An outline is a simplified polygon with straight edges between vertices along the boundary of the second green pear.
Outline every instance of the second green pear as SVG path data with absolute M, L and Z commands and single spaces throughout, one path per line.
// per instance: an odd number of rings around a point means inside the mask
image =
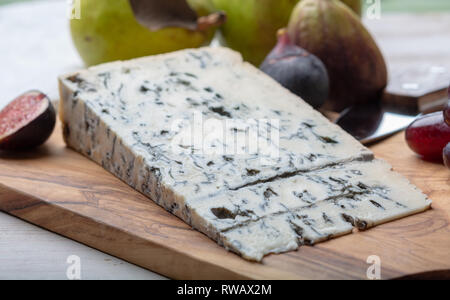
M 293 9 L 299 0 L 211 0 L 215 8 L 226 12 L 228 21 L 222 27 L 223 36 L 227 45 L 231 48 L 238 51 L 243 55 L 244 59 L 256 65 L 260 64 L 276 43 L 276 33 L 278 29 L 286 26 Z
M 211 0 L 216 10 L 221 10 L 226 12 L 228 21 L 223 26 L 221 30 L 223 35 L 224 41 L 229 47 L 240 52 L 243 56 L 245 60 L 257 66 L 259 66 L 266 56 L 276 44 L 276 32 L 287 25 L 294 7 L 301 0 Z M 359 16 L 361 13 L 361 0 L 341 0 L 353 9 Z

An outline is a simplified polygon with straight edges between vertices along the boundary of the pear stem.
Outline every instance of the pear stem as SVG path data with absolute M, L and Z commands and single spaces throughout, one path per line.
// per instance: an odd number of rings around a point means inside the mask
M 205 16 L 198 18 L 197 25 L 197 30 L 201 31 L 205 31 L 212 27 L 216 27 L 220 26 L 226 22 L 227 18 L 226 14 L 223 12 L 218 12 Z

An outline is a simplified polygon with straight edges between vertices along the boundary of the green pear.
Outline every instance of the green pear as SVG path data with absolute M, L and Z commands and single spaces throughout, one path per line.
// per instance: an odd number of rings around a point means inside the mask
M 196 48 L 210 43 L 214 35 L 215 29 L 199 30 L 194 31 L 182 28 L 170 27 L 154 31 L 143 26 L 136 20 L 128 0 L 80 0 L 81 19 L 71 19 L 70 25 L 73 42 L 86 65 L 93 65 L 116 60 L 122 60 L 174 51 L 186 48 Z M 196 11 L 199 16 L 204 16 L 211 12 L 211 3 L 207 0 L 188 0 L 189 5 Z
M 276 34 L 277 30 L 287 25 L 292 10 L 299 0 L 211 0 L 215 8 L 223 11 L 227 14 L 227 21 L 222 28 L 222 33 L 227 46 L 238 51 L 243 55 L 244 59 L 258 66 L 275 45 L 277 41 Z
M 324 107 L 331 110 L 340 111 L 355 104 L 378 100 L 387 84 L 387 67 L 383 56 L 374 39 L 361 22 L 359 17 L 346 5 L 336 0 L 302 0 L 293 11 L 288 27 L 289 36 L 294 43 L 320 58 L 327 68 L 330 81 L 330 96 Z

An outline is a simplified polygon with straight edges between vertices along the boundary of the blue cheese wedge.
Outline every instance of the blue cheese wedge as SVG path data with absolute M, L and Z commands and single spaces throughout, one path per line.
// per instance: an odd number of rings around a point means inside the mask
M 66 144 L 88 157 L 189 224 L 245 258 L 259 260 L 267 253 L 286 251 L 298 247 L 298 236 L 293 240 L 287 237 L 295 236 L 292 226 L 284 221 L 286 211 L 298 209 L 317 200 L 331 217 L 340 218 L 336 236 L 349 230 L 349 223 L 341 218 L 341 211 L 332 212 L 334 206 L 326 202 L 328 198 L 349 196 L 353 191 L 332 180 L 327 172 L 339 172 L 335 176 L 357 189 L 356 176 L 347 178 L 344 173 L 356 163 L 355 170 L 364 174 L 364 166 L 373 160 L 373 153 L 304 102 L 257 69 L 243 62 L 239 54 L 225 48 L 202 48 L 120 62 L 105 64 L 60 77 L 60 112 Z M 269 223 L 279 234 L 279 244 L 267 245 L 262 231 L 253 237 L 238 239 L 237 235 L 245 236 L 242 230 Z M 379 166 L 380 172 L 390 174 L 389 168 Z M 405 211 L 414 212 L 412 205 L 406 205 Z M 305 239 L 316 241 L 320 239 L 305 235 Z M 422 205 L 430 205 L 422 195 Z M 403 192 L 416 192 L 410 187 Z

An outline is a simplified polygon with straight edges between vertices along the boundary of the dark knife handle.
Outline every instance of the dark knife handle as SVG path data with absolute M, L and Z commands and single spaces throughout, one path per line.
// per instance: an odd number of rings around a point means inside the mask
M 443 106 L 447 97 L 447 89 L 450 83 L 450 66 L 425 64 L 420 64 L 391 70 L 390 80 L 383 97 L 383 102 L 385 106 L 402 113 L 409 114 L 417 114 L 432 110 L 436 107 Z

